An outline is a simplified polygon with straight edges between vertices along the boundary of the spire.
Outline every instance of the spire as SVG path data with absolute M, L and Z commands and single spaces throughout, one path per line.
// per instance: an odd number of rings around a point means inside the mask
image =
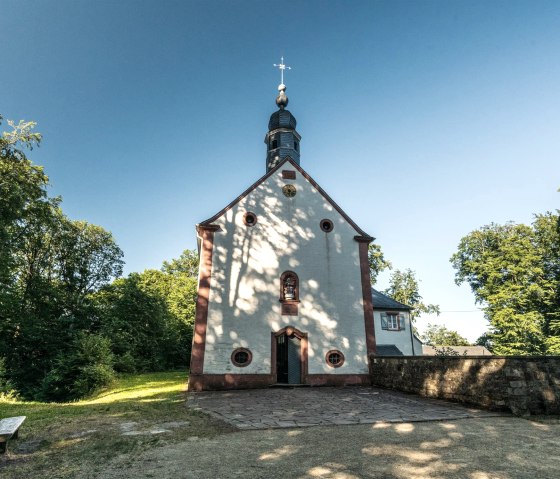
M 285 158 L 288 156 L 298 164 L 300 159 L 299 144 L 301 138 L 299 134 L 296 130 L 296 119 L 286 108 L 289 101 L 286 93 L 286 86 L 284 83 L 284 70 L 291 70 L 291 67 L 285 65 L 283 57 L 281 57 L 281 63 L 272 65 L 280 69 L 281 75 L 281 83 L 278 87 L 279 94 L 276 99 L 276 104 L 279 109 L 271 115 L 268 127 L 268 132 L 264 140 L 267 145 L 266 172 L 269 171 Z

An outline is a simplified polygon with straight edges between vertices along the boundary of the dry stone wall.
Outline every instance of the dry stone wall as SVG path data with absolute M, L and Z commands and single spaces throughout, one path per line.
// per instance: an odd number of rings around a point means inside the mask
M 370 356 L 370 371 L 373 385 L 396 390 L 418 394 L 424 396 L 451 400 L 497 410 L 508 410 L 518 415 L 560 414 L 560 356 L 548 357 L 501 357 L 495 356 L 455 357 L 384 357 Z

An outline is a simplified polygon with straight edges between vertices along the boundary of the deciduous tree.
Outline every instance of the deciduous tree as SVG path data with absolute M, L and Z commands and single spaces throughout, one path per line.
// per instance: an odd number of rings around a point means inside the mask
M 422 313 L 439 315 L 440 310 L 438 305 L 430 304 L 426 304 L 421 300 L 423 299 L 419 292 L 419 283 L 415 276 L 415 272 L 409 269 L 403 271 L 396 269 L 391 275 L 389 288 L 384 291 L 384 293 L 396 300 L 409 306 L 412 308 L 411 317 L 414 320 Z
M 532 225 L 508 223 L 504 225 L 490 224 L 472 232 L 461 239 L 457 252 L 450 259 L 456 271 L 456 284 L 465 282 L 470 285 L 477 302 L 483 305 L 490 327 L 487 339 L 493 344 L 494 352 L 498 354 L 560 354 L 560 230 L 558 214 L 547 213 L 542 215 L 536 215 Z
M 392 265 L 390 261 L 386 260 L 380 246 L 374 243 L 370 243 L 368 249 L 368 261 L 370 269 L 370 281 L 373 286 L 376 282 L 379 274 L 386 269 L 391 269 Z
M 427 344 L 434 346 L 469 346 L 470 344 L 468 340 L 460 335 L 457 331 L 450 330 L 444 326 L 438 325 L 428 324 L 427 328 L 421 337 L 422 341 Z

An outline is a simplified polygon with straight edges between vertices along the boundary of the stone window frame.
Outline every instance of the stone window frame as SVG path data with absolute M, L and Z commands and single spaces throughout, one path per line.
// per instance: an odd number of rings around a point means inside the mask
M 325 218 L 320 221 L 319 224 L 321 231 L 325 233 L 329 233 L 333 231 L 334 227 L 334 222 L 333 224 L 332 220 L 328 219 Z
M 252 212 L 246 212 L 243 216 L 243 221 L 246 226 L 251 227 L 255 226 L 258 222 L 258 218 L 256 214 Z M 253 218 L 253 221 L 248 221 L 248 218 Z
M 236 348 L 232 353 L 230 358 L 233 365 L 237 367 L 246 367 L 251 364 L 252 360 L 252 353 L 249 349 L 240 347 L 242 348 Z M 247 361 L 243 363 L 238 362 L 235 356 L 239 353 L 246 353 L 247 355 Z
M 345 362 L 345 357 L 343 353 L 339 350 L 335 349 L 328 351 L 325 356 L 325 360 L 328 366 L 332 368 L 340 368 Z M 330 357 L 334 354 L 335 354 L 339 356 L 339 361 L 336 363 L 332 363 Z
M 288 270 L 282 273 L 280 277 L 280 303 L 300 303 L 299 296 L 300 298 L 299 277 L 294 271 Z M 286 299 L 284 291 L 284 282 L 288 276 L 293 276 L 295 280 L 294 299 Z

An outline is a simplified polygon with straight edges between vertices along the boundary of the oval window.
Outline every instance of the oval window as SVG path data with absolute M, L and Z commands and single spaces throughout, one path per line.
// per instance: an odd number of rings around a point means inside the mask
M 334 226 L 332 221 L 327 219 L 323 219 L 320 223 L 320 227 L 323 232 L 330 232 L 333 230 Z
M 243 367 L 248 366 L 251 362 L 252 358 L 252 354 L 249 349 L 243 348 L 238 348 L 233 351 L 231 357 L 231 361 L 235 366 L 239 367 Z
M 254 226 L 257 222 L 257 217 L 254 213 L 250 212 L 246 212 L 243 218 L 245 225 L 250 226 Z
M 344 356 L 342 352 L 338 350 L 330 350 L 326 355 L 326 361 L 329 366 L 335 368 L 341 367 L 344 363 Z

